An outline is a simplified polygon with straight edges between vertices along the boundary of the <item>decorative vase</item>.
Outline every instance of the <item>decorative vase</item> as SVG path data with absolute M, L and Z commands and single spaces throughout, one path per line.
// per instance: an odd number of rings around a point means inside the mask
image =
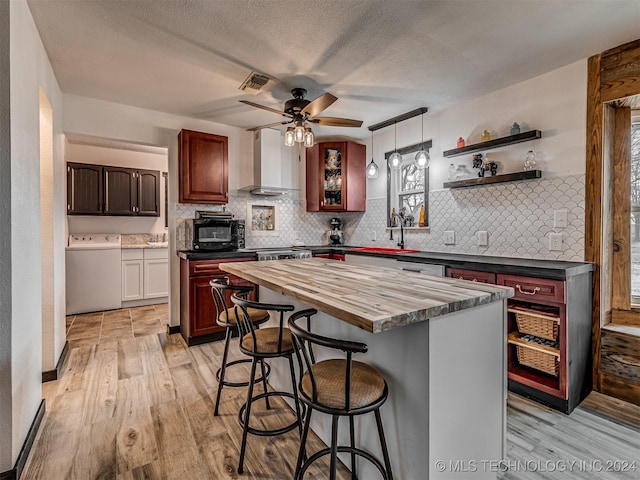
M 459 137 L 459 139 L 457 141 L 457 148 L 461 148 L 465 146 L 465 141 L 463 137 Z
M 482 134 L 481 141 L 489 141 L 491 138 L 490 132 L 489 131 L 485 129 Z
M 524 163 L 523 170 L 526 171 L 535 170 L 536 166 L 535 154 L 533 150 L 529 150 L 526 155 Z
M 448 180 L 452 181 L 456 179 L 456 168 L 454 164 L 452 163 L 451 163 L 448 169 Z
M 520 133 L 521 133 L 520 127 L 518 123 L 514 123 L 511 128 L 510 133 L 510 135 L 516 135 Z

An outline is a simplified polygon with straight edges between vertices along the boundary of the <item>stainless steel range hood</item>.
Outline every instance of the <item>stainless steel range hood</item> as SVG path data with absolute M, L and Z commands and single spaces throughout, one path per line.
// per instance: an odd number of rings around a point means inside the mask
M 277 196 L 297 192 L 298 190 L 282 186 L 282 155 L 281 148 L 284 143 L 279 131 L 267 128 L 254 132 L 254 149 L 253 158 L 254 162 L 253 181 L 251 185 L 239 189 L 239 191 L 248 192 L 254 195 L 267 196 Z

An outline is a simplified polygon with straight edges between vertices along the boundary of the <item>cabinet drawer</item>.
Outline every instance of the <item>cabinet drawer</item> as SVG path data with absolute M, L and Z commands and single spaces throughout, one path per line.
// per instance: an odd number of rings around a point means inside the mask
M 168 259 L 168 248 L 144 248 L 144 259 Z
M 487 272 L 483 272 L 471 270 L 452 268 L 446 268 L 446 276 L 448 277 L 470 281 L 492 284 L 496 284 L 496 274 Z
M 223 275 L 224 276 L 229 275 L 219 269 L 218 265 L 222 263 L 253 261 L 256 259 L 250 257 L 248 258 L 231 258 L 211 260 L 205 260 L 189 261 L 189 276 Z
M 121 250 L 121 258 L 123 261 L 128 260 L 143 260 L 144 256 L 144 250 L 141 248 L 129 248 Z
M 510 275 L 498 275 L 498 284 L 511 287 L 514 289 L 515 294 L 513 298 L 533 302 L 540 302 L 565 303 L 565 284 L 563 281 Z

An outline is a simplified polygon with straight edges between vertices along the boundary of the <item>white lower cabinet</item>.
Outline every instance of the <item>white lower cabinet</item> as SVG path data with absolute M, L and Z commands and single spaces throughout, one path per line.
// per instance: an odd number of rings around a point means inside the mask
M 122 301 L 127 302 L 135 300 L 162 298 L 168 296 L 169 273 L 168 268 L 168 248 L 157 248 L 153 249 L 122 249 Z

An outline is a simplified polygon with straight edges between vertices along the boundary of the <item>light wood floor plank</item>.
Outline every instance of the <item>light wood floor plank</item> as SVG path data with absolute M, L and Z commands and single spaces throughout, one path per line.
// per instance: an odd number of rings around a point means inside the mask
M 77 344 L 70 343 L 69 358 L 60 379 L 42 386 L 47 410 L 24 470 L 22 480 L 94 479 L 123 480 L 185 480 L 216 479 L 280 480 L 291 478 L 298 451 L 298 430 L 276 437 L 249 436 L 244 475 L 237 474 L 241 430 L 236 415 L 246 396 L 246 388 L 224 388 L 219 417 L 212 416 L 217 383 L 215 376 L 223 350 L 222 341 L 187 348 L 178 335 L 169 336 L 164 332 L 134 337 L 134 327 L 124 336 L 126 318 L 143 325 L 159 321 L 165 307 L 154 306 L 131 313 L 130 309 L 67 318 Z M 640 408 L 593 392 L 569 417 L 513 394 L 508 399 L 507 438 L 508 472 L 496 472 L 500 480 L 638 480 L 640 476 Z M 251 425 L 273 428 L 292 419 L 292 412 L 278 399 L 273 399 L 273 410 L 265 411 L 264 402 L 255 403 Z M 636 470 L 623 472 L 591 471 L 575 468 L 562 471 L 545 471 L 540 469 L 550 462 L 553 466 L 573 461 L 586 465 L 596 459 L 601 462 L 636 462 Z M 305 478 L 327 479 L 328 461 L 327 457 L 312 467 Z M 240 380 L 248 376 L 248 366 L 242 365 L 229 370 L 229 379 Z M 105 333 L 117 325 L 123 332 L 97 339 L 94 332 L 102 327 L 106 321 Z M 309 455 L 325 445 L 313 434 L 308 441 Z M 244 358 L 233 339 L 230 359 Z M 347 468 L 340 464 L 339 479 L 351 479 Z M 263 390 L 256 384 L 255 395 Z

